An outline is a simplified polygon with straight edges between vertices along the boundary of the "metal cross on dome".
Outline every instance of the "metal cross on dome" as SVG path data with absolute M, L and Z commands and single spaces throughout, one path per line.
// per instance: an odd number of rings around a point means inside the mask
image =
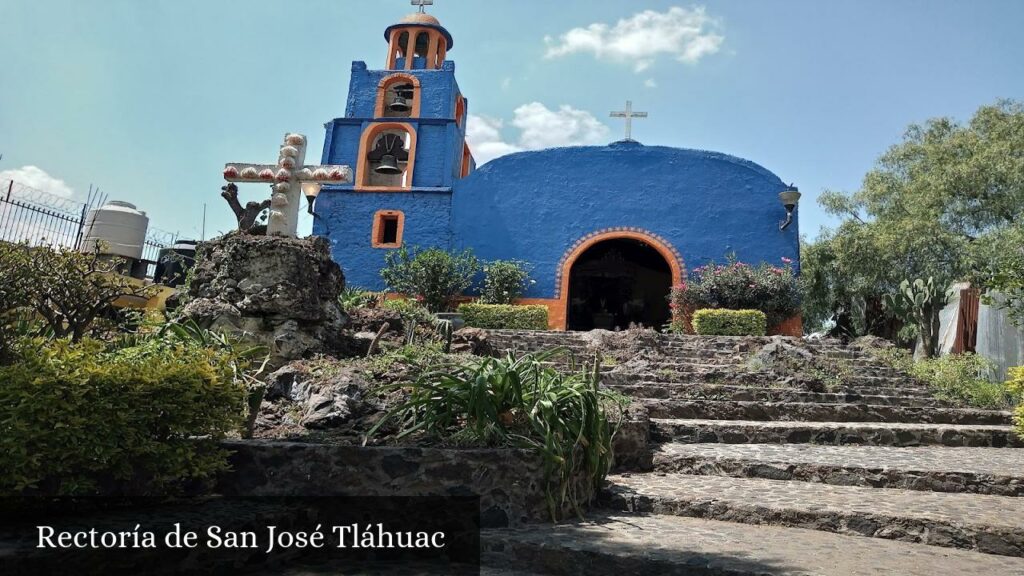
M 225 165 L 223 176 L 229 182 L 256 183 L 272 183 L 272 191 L 270 213 L 267 230 L 268 235 L 295 237 L 297 232 L 298 217 L 303 185 L 313 185 L 310 196 L 314 197 L 321 184 L 340 184 L 352 182 L 350 167 L 342 165 L 304 165 L 306 146 L 306 136 L 290 132 L 285 137 L 280 149 L 278 163 L 274 165 L 246 164 L 234 163 Z
M 433 0 L 411 0 L 411 5 L 419 7 L 419 13 L 425 13 L 425 6 L 431 6 L 434 4 Z
M 618 112 L 614 111 L 610 113 L 610 117 L 621 118 L 625 118 L 625 141 L 632 141 L 631 132 L 632 134 L 632 118 L 648 118 L 648 112 L 634 112 L 632 108 L 632 102 L 627 99 L 625 110 Z

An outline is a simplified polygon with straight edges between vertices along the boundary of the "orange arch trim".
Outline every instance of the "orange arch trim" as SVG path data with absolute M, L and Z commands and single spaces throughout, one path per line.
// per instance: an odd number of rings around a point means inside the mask
M 563 330 L 567 329 L 567 320 L 569 300 L 569 285 L 572 267 L 580 256 L 593 246 L 604 241 L 616 239 L 632 239 L 644 242 L 656 250 L 665 260 L 670 268 L 673 286 L 681 282 L 685 272 L 682 259 L 678 251 L 664 238 L 640 228 L 624 227 L 603 229 L 587 235 L 577 241 L 562 258 L 557 273 L 555 299 L 549 305 L 550 323 L 552 327 Z
M 360 142 L 355 191 L 405 191 L 412 187 L 416 155 L 417 135 L 411 124 L 399 122 L 384 122 L 373 124 L 365 130 L 361 138 Z M 406 171 L 406 186 L 393 187 L 389 186 L 370 186 L 365 184 L 369 169 L 369 163 L 366 157 L 377 135 L 388 130 L 401 130 L 410 135 L 409 156 Z
M 410 118 L 419 118 L 421 111 L 421 87 L 419 79 L 414 75 L 403 73 L 396 73 L 383 78 L 378 84 L 378 91 L 376 101 L 374 117 L 379 118 L 384 117 L 384 108 L 386 104 L 387 91 L 391 85 L 402 82 L 412 83 L 414 96 Z

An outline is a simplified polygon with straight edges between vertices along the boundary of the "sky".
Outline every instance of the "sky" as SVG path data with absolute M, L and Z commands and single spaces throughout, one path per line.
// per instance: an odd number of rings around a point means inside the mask
M 702 2 L 615 0 L 519 0 L 514 2 L 438 0 L 429 9 L 453 35 L 457 79 L 469 102 L 469 139 L 478 163 L 517 150 L 579 144 L 602 144 L 623 138 L 622 121 L 607 117 L 630 100 L 650 118 L 634 121 L 633 136 L 642 143 L 720 151 L 753 160 L 801 188 L 801 233 L 811 239 L 834 222 L 814 201 L 823 190 L 854 191 L 880 154 L 899 141 L 907 125 L 943 115 L 966 121 L 977 108 L 1003 98 L 1024 99 L 1024 2 L 1017 0 L 730 0 Z M 0 0 L 0 178 L 81 201 L 92 184 L 112 198 L 133 202 L 150 215 L 152 227 L 190 238 L 199 238 L 206 204 L 206 238 L 232 229 L 235 219 L 219 194 L 226 162 L 274 163 L 283 134 L 296 131 L 309 136 L 308 162 L 319 160 L 324 138 L 323 123 L 343 115 L 352 60 L 382 69 L 387 50 L 382 30 L 415 9 L 403 0 Z M 260 200 L 269 192 L 262 185 L 242 186 L 242 200 Z M 309 215 L 299 225 L 309 231 Z

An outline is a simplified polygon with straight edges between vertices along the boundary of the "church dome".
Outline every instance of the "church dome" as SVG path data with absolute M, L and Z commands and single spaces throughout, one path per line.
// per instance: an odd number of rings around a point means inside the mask
M 402 18 L 401 23 L 406 24 L 418 24 L 436 26 L 441 26 L 439 20 L 435 17 L 429 14 L 423 13 L 412 13 Z

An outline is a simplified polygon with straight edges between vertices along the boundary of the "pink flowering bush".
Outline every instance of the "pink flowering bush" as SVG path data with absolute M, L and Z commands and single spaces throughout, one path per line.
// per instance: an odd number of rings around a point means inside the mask
M 689 315 L 698 309 L 713 308 L 740 310 L 760 310 L 767 316 L 768 326 L 776 326 L 799 311 L 799 287 L 789 258 L 783 258 L 781 267 L 763 263 L 755 267 L 730 257 L 727 263 L 721 265 L 713 263 L 690 270 L 688 278 L 672 289 L 670 297 L 674 318 L 672 325 L 673 330 L 680 332 L 684 331 Z

